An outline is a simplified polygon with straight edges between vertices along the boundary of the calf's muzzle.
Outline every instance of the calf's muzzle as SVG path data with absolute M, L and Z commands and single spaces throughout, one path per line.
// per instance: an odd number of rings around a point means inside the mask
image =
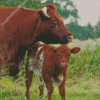
M 67 67 L 67 64 L 65 63 L 61 63 L 61 65 L 60 66 L 64 68 L 65 67 Z

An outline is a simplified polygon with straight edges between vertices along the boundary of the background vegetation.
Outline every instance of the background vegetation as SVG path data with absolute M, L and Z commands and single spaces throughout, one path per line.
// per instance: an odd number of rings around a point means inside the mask
M 69 24 L 65 24 L 68 28 L 73 34 L 76 39 L 76 40 L 73 40 L 70 45 L 72 45 L 74 41 L 74 46 L 79 46 L 82 50 L 76 55 L 71 55 L 71 57 L 68 69 L 68 74 L 66 84 L 66 99 L 69 100 L 100 100 L 100 41 L 97 40 L 100 40 L 100 39 L 97 38 L 100 37 L 100 22 L 99 20 L 95 26 L 90 25 L 92 24 L 90 23 L 89 22 L 86 26 L 82 26 L 78 25 L 78 20 L 79 16 L 78 15 L 78 11 L 75 6 L 71 0 L 59 0 L 59 3 L 58 0 L 47 0 L 46 2 L 42 2 L 42 0 L 28 0 L 26 3 L 25 0 L 0 0 L 0 5 L 2 5 L 12 7 L 16 7 L 20 6 L 32 9 L 40 9 L 42 5 L 49 3 L 54 3 L 57 7 L 57 9 L 61 16 L 65 19 L 70 18 L 68 17 L 72 16 L 72 19 L 71 19 Z M 23 65 L 23 70 L 15 77 L 14 78 L 10 77 L 0 77 L 0 100 L 24 100 L 25 90 L 26 92 L 25 83 L 25 78 L 24 80 L 25 74 L 25 65 Z M 39 95 L 38 86 L 38 76 L 34 75 L 32 85 L 30 89 L 30 100 L 38 100 L 38 93 Z M 53 100 L 61 100 L 60 97 L 57 86 L 56 88 L 55 86 L 53 96 Z M 62 1 L 63 2 L 65 2 L 65 6 L 61 6 Z M 86 40 L 84 41 L 79 41 L 77 42 L 77 39 L 83 40 Z M 42 100 L 47 100 L 47 97 L 46 97 Z M 92 38 L 91 42 L 88 38 Z M 79 45 L 77 45 L 81 43 L 82 42 L 82 44 L 81 46 Z M 70 6 L 70 9 L 68 9 L 68 6 Z M 90 41 L 91 45 L 88 44 Z M 95 47 L 94 45 L 95 43 Z

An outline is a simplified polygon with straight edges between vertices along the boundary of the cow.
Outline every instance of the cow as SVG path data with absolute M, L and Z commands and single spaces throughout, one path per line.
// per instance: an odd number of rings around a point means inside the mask
M 38 74 L 40 82 L 39 81 L 40 86 L 39 84 L 39 90 L 40 92 L 39 93 L 40 97 L 43 97 L 43 86 L 44 82 L 45 82 L 47 90 L 48 100 L 52 100 L 51 95 L 52 97 L 53 89 L 53 85 L 57 85 L 59 88 L 59 92 L 61 96 L 62 100 L 66 100 L 65 97 L 65 85 L 67 74 L 68 63 L 69 63 L 71 53 L 75 54 L 79 52 L 81 48 L 77 47 L 71 49 L 66 45 L 64 44 L 58 47 L 56 47 L 50 46 L 46 44 L 42 44 L 38 42 L 39 43 L 36 43 L 33 47 L 29 49 L 28 53 L 28 57 L 26 63 L 26 73 L 25 77 L 26 89 L 25 100 L 29 100 L 30 96 L 29 93 L 29 89 L 31 85 L 32 81 L 33 72 L 37 74 Z
M 0 45 L 0 75 L 7 75 L 14 76 L 17 74 L 18 74 L 22 67 L 24 57 L 27 50 L 38 41 L 41 41 L 47 44 L 53 43 L 57 43 L 66 44 L 72 41 L 73 37 L 72 33 L 70 32 L 69 31 L 65 25 L 64 25 L 62 17 L 59 14 L 56 9 L 56 6 L 53 4 L 49 4 L 42 6 L 42 8 L 37 10 L 36 10 L 19 7 L 10 7 L 0 6 Z

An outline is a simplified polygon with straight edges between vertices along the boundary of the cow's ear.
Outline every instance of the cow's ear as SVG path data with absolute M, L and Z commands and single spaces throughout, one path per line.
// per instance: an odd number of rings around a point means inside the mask
M 42 10 L 39 11 L 39 16 L 38 16 L 40 20 L 45 20 L 45 17 Z
M 39 18 L 43 20 L 46 18 L 50 18 L 50 17 L 47 12 L 47 9 L 49 9 L 45 6 L 43 6 L 42 9 L 39 10 Z
M 76 54 L 81 50 L 79 47 L 74 47 L 76 48 L 71 49 L 71 53 Z

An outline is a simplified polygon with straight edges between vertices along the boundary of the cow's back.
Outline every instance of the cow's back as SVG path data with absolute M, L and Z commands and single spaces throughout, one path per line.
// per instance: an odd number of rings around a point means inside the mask
M 32 10 L 24 8 L 16 7 L 10 7 L 0 6 L 0 23 L 3 23 L 5 21 L 11 21 L 12 19 L 17 19 L 16 21 L 17 23 L 18 19 L 23 18 L 28 15 L 32 12 Z M 10 20 L 10 18 L 11 18 L 11 19 Z M 13 21 L 14 21 L 15 20 L 13 20 Z M 21 21 L 21 20 L 20 19 L 20 21 Z
M 7 7 L 3 6 L 0 6 L 0 23 L 4 23 L 2 22 L 7 19 L 8 15 L 9 17 L 10 15 L 16 8 Z

